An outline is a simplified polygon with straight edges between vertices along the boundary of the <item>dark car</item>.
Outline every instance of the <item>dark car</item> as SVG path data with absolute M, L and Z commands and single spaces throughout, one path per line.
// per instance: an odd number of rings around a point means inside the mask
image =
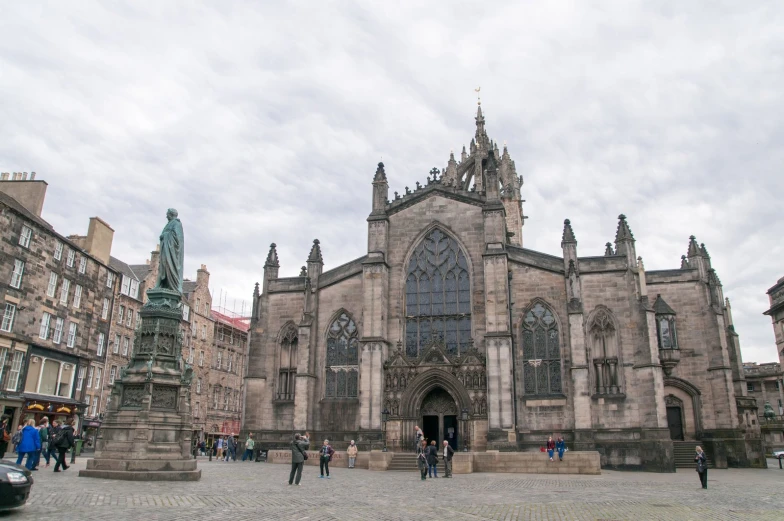
M 28 499 L 33 482 L 31 471 L 21 466 L 0 461 L 0 512 L 20 507 L 24 505 Z

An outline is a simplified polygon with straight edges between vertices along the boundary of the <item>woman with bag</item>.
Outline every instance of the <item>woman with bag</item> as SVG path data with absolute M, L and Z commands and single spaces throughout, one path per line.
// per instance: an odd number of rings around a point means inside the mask
M 703 489 L 707 489 L 707 461 L 706 456 L 704 452 L 700 446 L 697 446 L 696 449 L 695 459 L 696 465 L 696 470 L 698 473 L 702 487 Z
M 428 469 L 427 454 L 428 450 L 427 443 L 425 439 L 421 439 L 419 447 L 417 447 L 417 464 L 420 471 L 421 476 L 421 480 L 426 480 L 427 476 Z
M 36 456 L 41 447 L 40 437 L 38 430 L 35 426 L 35 420 L 31 419 L 26 422 L 24 429 L 21 432 L 21 439 L 18 448 L 18 455 L 16 464 L 20 466 L 26 454 L 27 460 L 25 465 L 28 470 L 34 470 L 36 463 Z
M 320 450 L 320 478 L 325 478 L 325 469 L 326 471 L 326 478 L 330 480 L 329 468 L 329 464 L 334 453 L 334 449 L 329 445 L 329 440 L 325 439 L 322 446 Z

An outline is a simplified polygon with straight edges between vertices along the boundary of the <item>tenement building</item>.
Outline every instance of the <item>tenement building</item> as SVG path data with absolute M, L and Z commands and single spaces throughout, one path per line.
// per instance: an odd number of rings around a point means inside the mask
M 47 184 L 25 174 L 0 179 L 0 300 L 2 315 L 0 330 L 0 406 L 3 417 L 10 418 L 12 428 L 21 421 L 32 418 L 38 421 L 45 415 L 53 420 L 76 416 L 78 430 L 88 426 L 82 421 L 100 414 L 100 389 L 104 380 L 103 361 L 108 343 L 113 302 L 113 286 L 117 274 L 109 264 L 114 231 L 100 218 L 90 218 L 87 235 L 64 237 L 41 217 Z
M 287 444 L 292 432 L 309 430 L 317 439 L 330 438 L 337 447 L 355 438 L 364 447 L 413 451 L 414 425 L 422 426 L 428 440 L 448 440 L 455 448 L 537 451 L 551 435 L 564 435 L 571 450 L 599 450 L 604 467 L 673 472 L 678 443 L 702 444 L 718 467 L 764 465 L 760 434 L 742 420 L 747 410 L 756 410 L 755 400 L 747 395 L 739 344 L 721 285 L 706 248 L 693 237 L 683 243 L 687 252 L 673 269 L 646 271 L 636 252 L 636 240 L 625 215 L 619 215 L 614 242 L 600 247 L 601 255 L 579 256 L 577 226 L 564 220 L 561 257 L 524 247 L 522 181 L 509 152 L 488 137 L 481 105 L 477 111 L 475 134 L 467 150 L 450 155 L 445 169 L 432 169 L 426 181 L 391 197 L 384 164 L 379 163 L 373 179 L 366 254 L 344 265 L 324 270 L 331 245 L 314 242 L 300 277 L 279 277 L 280 262 L 273 243 L 254 293 L 243 431 L 254 433 L 265 447 Z
M 749 394 L 755 396 L 759 405 L 759 420 L 767 451 L 784 450 L 784 372 L 782 368 L 784 364 L 784 276 L 767 291 L 771 307 L 763 313 L 771 317 L 779 363 L 751 364 L 744 364 Z

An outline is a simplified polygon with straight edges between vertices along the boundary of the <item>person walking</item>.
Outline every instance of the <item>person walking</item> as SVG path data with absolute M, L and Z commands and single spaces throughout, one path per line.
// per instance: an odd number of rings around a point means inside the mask
M 225 461 L 229 462 L 229 458 L 236 462 L 236 449 L 237 443 L 234 437 L 233 432 L 228 438 L 227 436 L 226 445 L 227 447 Z
M 53 440 L 57 433 L 60 431 L 61 427 L 60 423 L 56 420 L 53 420 L 51 426 L 49 430 L 48 449 L 48 458 L 54 457 L 56 462 L 57 456 L 57 450 L 54 445 Z
M 18 452 L 18 447 L 21 442 L 22 430 L 24 426 L 24 423 L 20 423 L 17 428 L 16 433 L 12 437 L 11 441 L 13 445 L 13 452 L 16 453 Z
M 556 443 L 555 447 L 558 453 L 559 461 L 563 461 L 563 457 L 565 450 L 566 447 L 564 438 L 561 436 L 559 436 L 556 442 Z
M 454 449 L 450 446 L 448 441 L 444 439 L 443 444 L 443 459 L 445 467 L 445 478 L 452 478 L 452 460 L 454 453 Z
M 249 433 L 245 443 L 245 450 L 242 457 L 242 461 L 245 462 L 248 457 L 252 463 L 253 461 L 253 451 L 255 446 L 255 442 L 252 437 L 252 433 Z
M 0 460 L 4 457 L 6 451 L 11 440 L 9 421 L 10 418 L 4 417 L 0 425 Z
M 421 439 L 420 444 L 417 448 L 417 463 L 421 476 L 421 480 L 426 480 L 428 467 L 427 459 L 428 447 L 425 439 Z
M 41 448 L 36 455 L 35 469 L 37 470 L 42 454 L 46 462 L 46 467 L 48 467 L 50 459 L 48 454 L 49 438 L 49 429 L 48 418 L 44 417 L 41 421 L 38 428 L 39 435 L 41 444 Z
M 437 473 L 438 453 L 438 449 L 435 440 L 432 440 L 428 449 L 427 455 L 428 469 L 428 473 L 429 477 L 434 478 L 438 478 Z
M 25 466 L 28 470 L 35 470 L 36 456 L 41 447 L 40 436 L 38 430 L 35 426 L 35 420 L 31 419 L 26 422 L 24 427 L 21 431 L 21 439 L 18 445 L 18 455 L 16 465 L 20 465 L 26 455 L 27 459 Z
M 422 429 L 417 425 L 414 426 L 415 434 L 415 450 L 418 450 L 420 446 L 421 442 L 424 438 L 424 435 Z
M 354 440 L 351 440 L 349 447 L 347 449 L 348 464 L 348 468 L 355 469 L 355 463 L 358 451 L 358 447 L 356 445 Z
M 205 440 L 202 440 L 199 444 L 199 449 L 201 453 L 202 456 L 206 456 L 206 444 Z
M 320 457 L 320 478 L 325 478 L 325 470 L 326 472 L 326 478 L 330 480 L 329 465 L 331 461 L 334 450 L 329 444 L 329 440 L 325 439 L 322 446 L 319 451 Z
M 218 437 L 217 442 L 217 451 L 216 456 L 219 460 L 223 458 L 224 449 L 224 445 L 225 441 L 223 437 Z
M 292 454 L 291 458 L 292 464 L 288 485 L 296 484 L 298 487 L 300 484 L 304 462 L 308 458 L 306 451 L 309 447 L 309 433 L 306 432 L 304 436 L 302 436 L 298 433 L 294 435 L 294 438 L 291 444 L 291 450 Z
M 54 472 L 60 472 L 59 468 L 66 470 L 70 467 L 65 464 L 65 454 L 74 444 L 74 431 L 73 426 L 74 420 L 70 419 L 61 427 L 54 439 L 53 442 L 58 452 L 58 457 L 55 465 Z
M 702 488 L 707 490 L 707 477 L 708 473 L 707 464 L 707 459 L 705 454 L 703 450 L 700 446 L 696 446 L 695 463 L 696 461 L 696 470 L 699 476 Z
M 550 461 L 554 461 L 553 459 L 555 447 L 555 443 L 552 438 L 552 436 L 549 436 L 546 448 Z

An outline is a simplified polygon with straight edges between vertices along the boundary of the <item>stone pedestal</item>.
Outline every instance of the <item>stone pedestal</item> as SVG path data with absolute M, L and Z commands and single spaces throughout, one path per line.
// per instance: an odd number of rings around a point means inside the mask
M 182 337 L 180 322 L 182 318 L 181 297 L 179 292 L 157 288 L 148 291 L 149 300 L 140 313 L 142 321 L 135 338 L 131 362 L 116 379 L 107 408 L 107 413 L 96 442 L 95 456 L 78 475 L 85 477 L 148 481 L 197 481 L 201 476 L 191 450 L 192 424 L 190 406 L 190 388 L 193 371 L 188 364 L 184 364 L 181 355 Z

